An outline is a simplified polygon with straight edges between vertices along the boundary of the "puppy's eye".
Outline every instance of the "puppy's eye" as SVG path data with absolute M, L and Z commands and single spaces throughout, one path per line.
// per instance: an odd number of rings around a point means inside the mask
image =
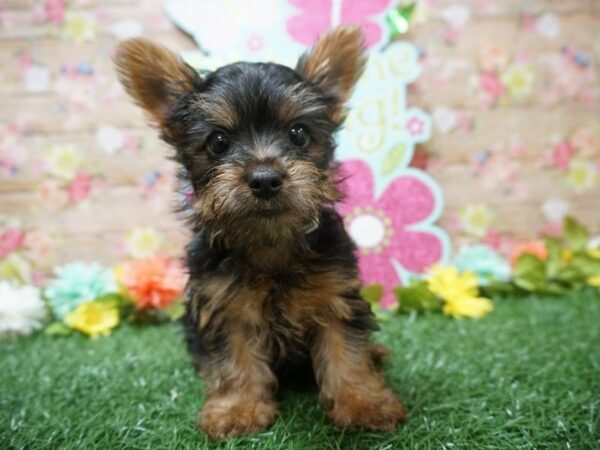
M 310 137 L 306 128 L 306 127 L 300 124 L 293 124 L 289 131 L 289 138 L 292 143 L 293 144 L 298 147 L 304 148 L 308 145 L 310 141 Z
M 216 131 L 209 136 L 208 141 L 208 149 L 214 154 L 218 155 L 222 154 L 228 150 L 230 143 L 228 136 L 222 132 Z

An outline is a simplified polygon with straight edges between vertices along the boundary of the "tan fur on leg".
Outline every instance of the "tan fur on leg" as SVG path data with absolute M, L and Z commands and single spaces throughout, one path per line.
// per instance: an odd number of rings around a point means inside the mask
M 390 353 L 389 349 L 382 344 L 375 343 L 370 345 L 370 352 L 372 361 L 374 366 L 377 370 L 381 370 L 384 364 L 387 360 Z
M 228 360 L 216 366 L 207 377 L 207 398 L 199 419 L 199 427 L 212 439 L 224 439 L 230 437 L 251 434 L 263 430 L 275 421 L 277 414 L 277 406 L 273 398 L 277 382 L 267 363 L 269 355 L 264 352 L 263 344 L 248 327 L 238 324 L 236 329 L 230 331 L 228 338 L 231 351 Z
M 373 347 L 368 343 L 349 335 L 352 331 L 339 325 L 322 328 L 315 339 L 312 355 L 315 372 L 319 385 L 322 402 L 328 410 L 327 417 L 337 425 L 343 427 L 362 427 L 378 430 L 392 430 L 399 422 L 403 422 L 406 417 L 405 409 L 391 390 L 384 388 L 382 374 L 375 369 Z

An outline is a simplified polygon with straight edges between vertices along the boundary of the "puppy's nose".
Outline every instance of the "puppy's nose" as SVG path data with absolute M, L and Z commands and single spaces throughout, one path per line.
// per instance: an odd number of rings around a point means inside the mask
M 270 168 L 263 168 L 265 167 L 254 170 L 250 175 L 248 185 L 255 196 L 266 200 L 272 198 L 280 192 L 283 184 L 283 180 L 281 174 L 275 170 Z

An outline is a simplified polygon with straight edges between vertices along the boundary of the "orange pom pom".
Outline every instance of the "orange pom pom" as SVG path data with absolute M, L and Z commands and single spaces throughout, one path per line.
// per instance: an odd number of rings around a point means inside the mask
M 137 308 L 163 308 L 167 307 L 183 294 L 187 278 L 181 263 L 162 257 L 149 258 L 131 261 L 123 265 L 119 280 L 136 302 Z
M 516 247 L 511 253 L 511 259 L 510 257 L 511 265 L 514 267 L 517 261 L 521 255 L 526 254 L 530 254 L 534 256 L 543 261 L 545 261 L 548 257 L 548 253 L 546 249 L 543 241 L 539 240 L 535 240 L 526 242 Z

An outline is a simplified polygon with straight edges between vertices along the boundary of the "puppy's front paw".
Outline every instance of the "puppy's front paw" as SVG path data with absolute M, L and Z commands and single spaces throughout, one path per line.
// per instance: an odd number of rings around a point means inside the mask
M 386 430 L 391 431 L 400 423 L 405 421 L 407 416 L 405 408 L 396 397 L 392 391 L 386 389 L 370 397 L 364 393 L 358 394 L 348 392 L 338 398 L 334 399 L 333 407 L 327 414 L 328 418 L 335 424 L 340 427 L 362 427 L 374 430 Z
M 262 400 L 250 399 L 246 398 L 242 399 L 238 399 L 234 401 L 227 397 L 222 398 L 209 399 L 204 406 L 200 415 L 198 425 L 208 436 L 211 440 L 220 440 L 232 437 L 241 436 L 256 433 L 263 430 L 269 426 L 275 421 L 277 414 L 277 407 L 275 403 Z

